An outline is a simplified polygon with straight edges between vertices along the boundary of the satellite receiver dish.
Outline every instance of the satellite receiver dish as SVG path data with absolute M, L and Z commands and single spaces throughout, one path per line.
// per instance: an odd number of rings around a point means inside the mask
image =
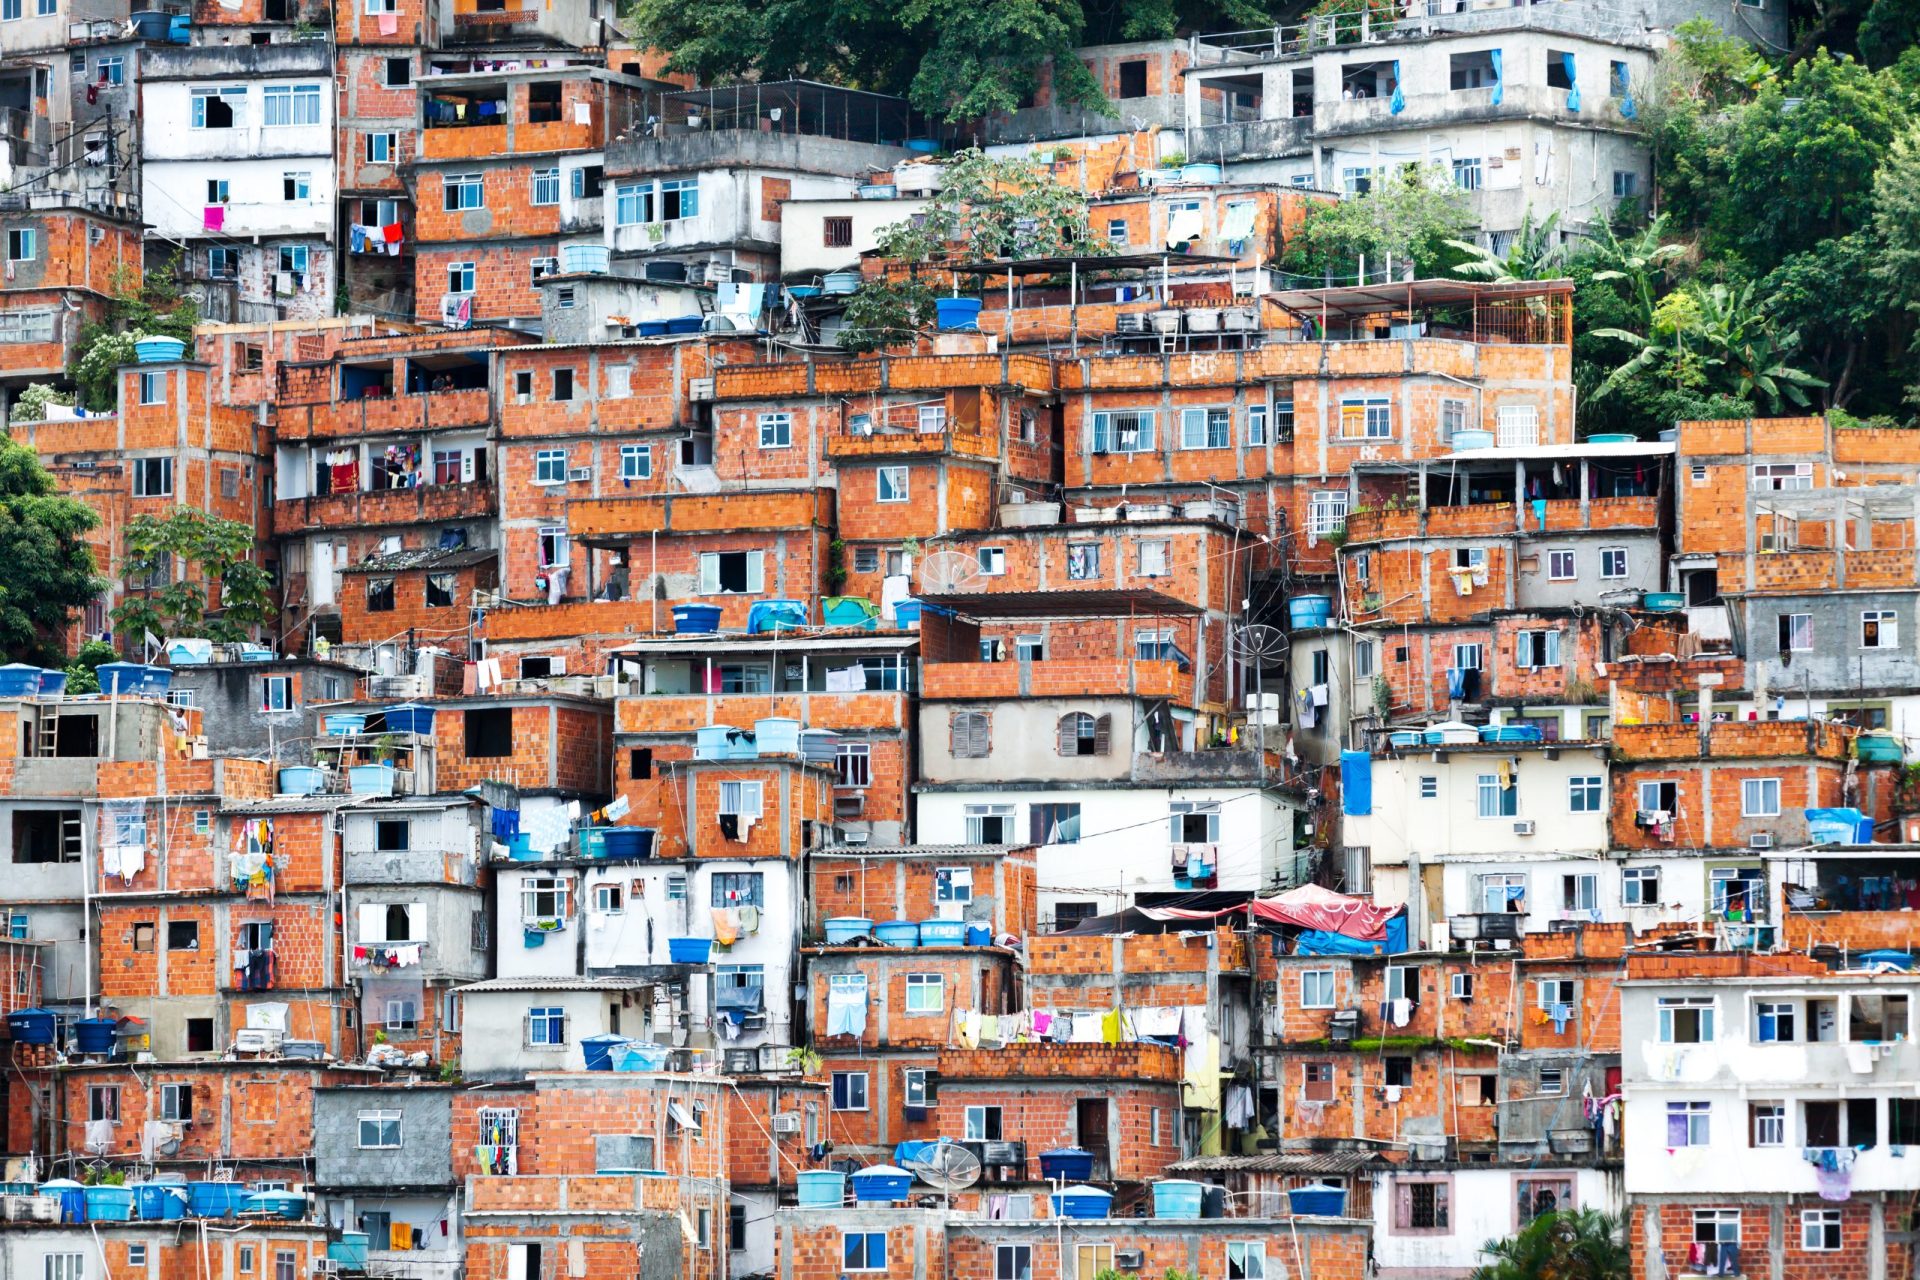
M 941 550 L 927 554 L 920 567 L 920 591 L 924 594 L 941 594 L 979 589 L 986 575 L 981 573 L 976 556 L 957 550 Z
M 941 1192 L 944 1200 L 953 1192 L 966 1189 L 977 1183 L 982 1171 L 981 1161 L 973 1152 L 955 1143 L 943 1140 L 922 1151 L 919 1155 L 904 1162 L 905 1167 L 920 1179 Z
M 1228 638 L 1229 647 L 1235 656 L 1243 660 L 1264 664 L 1268 660 L 1280 657 L 1289 648 L 1289 639 L 1285 631 L 1266 624 L 1243 624 L 1230 631 Z

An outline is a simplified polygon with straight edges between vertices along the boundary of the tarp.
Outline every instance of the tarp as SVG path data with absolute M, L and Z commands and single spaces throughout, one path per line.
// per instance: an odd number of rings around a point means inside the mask
M 1350 938 L 1379 941 L 1385 939 L 1388 921 L 1404 912 L 1404 906 L 1382 907 L 1365 898 L 1343 895 L 1316 885 L 1305 885 L 1269 899 L 1256 900 L 1249 905 L 1254 920 L 1334 933 Z
M 1340 759 L 1343 812 L 1350 816 L 1366 816 L 1371 814 L 1371 755 L 1363 751 L 1342 751 Z
M 1399 954 L 1408 950 L 1406 913 L 1402 908 L 1385 925 L 1383 937 L 1378 939 L 1361 939 L 1325 930 L 1305 930 L 1296 936 L 1294 954 L 1301 955 L 1357 956 Z

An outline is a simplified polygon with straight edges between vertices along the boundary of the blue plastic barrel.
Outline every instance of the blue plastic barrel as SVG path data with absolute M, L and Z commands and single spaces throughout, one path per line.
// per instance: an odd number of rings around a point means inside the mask
M 244 1206 L 246 1191 L 244 1184 L 235 1182 L 204 1181 L 188 1183 L 187 1187 L 189 1208 L 194 1217 L 229 1217 L 238 1214 Z
M 993 931 L 990 925 L 982 923 L 969 923 L 966 928 L 965 943 L 969 946 L 985 946 L 992 945 L 993 939 Z
M 907 598 L 895 602 L 894 607 L 895 626 L 900 629 L 912 629 L 918 627 L 922 607 L 921 602 L 915 599 Z
M 358 734 L 364 730 L 367 717 L 363 714 L 339 713 L 330 713 L 323 717 L 324 732 L 328 736 L 346 736 Z
M 796 1180 L 798 1185 L 798 1203 L 802 1206 L 840 1206 L 844 1204 L 845 1196 L 846 1174 L 836 1170 L 812 1170 L 799 1173 Z
M 32 1045 L 47 1045 L 53 1043 L 56 1029 L 56 1015 L 50 1010 L 34 1007 L 14 1011 L 7 1015 L 9 1033 L 17 1043 Z
M 287 1191 L 273 1191 L 247 1195 L 242 1204 L 246 1212 L 267 1214 L 284 1219 L 296 1221 L 304 1218 L 307 1199 L 304 1194 Z
M 280 769 L 278 777 L 278 792 L 284 795 L 314 795 L 324 790 L 325 774 L 321 769 L 311 766 L 293 766 Z
M 1087 1185 L 1080 1185 L 1065 1188 L 1049 1197 L 1054 1216 L 1072 1219 L 1103 1219 L 1109 1216 L 1112 1193 Z
M 1330 615 L 1332 604 L 1331 597 L 1326 595 L 1303 595 L 1292 598 L 1288 603 L 1289 620 L 1293 629 L 1312 629 L 1324 627 Z
M 919 945 L 923 947 L 958 946 L 965 944 L 966 929 L 965 922 L 948 920 L 928 920 L 918 923 Z
M 824 920 L 825 941 L 829 945 L 843 945 L 870 935 L 874 928 L 874 920 L 862 917 L 835 917 Z
M 88 1018 L 77 1021 L 73 1026 L 76 1044 L 80 1053 L 87 1055 L 109 1054 L 113 1050 L 118 1028 L 117 1020 L 110 1018 Z
M 327 1256 L 346 1270 L 366 1270 L 370 1239 L 367 1232 L 343 1231 L 339 1240 L 328 1243 Z
M 11 663 L 0 667 L 0 697 L 24 697 L 38 695 L 42 669 L 33 665 L 21 663 Z
M 691 604 L 673 606 L 672 612 L 677 634 L 703 634 L 717 632 L 723 611 L 719 606 Z
M 64 1223 L 80 1223 L 86 1220 L 86 1188 L 79 1182 L 69 1179 L 56 1179 L 41 1184 L 39 1195 L 57 1199 L 60 1207 L 60 1221 Z
M 169 363 L 181 360 L 185 350 L 185 340 L 165 337 L 151 337 L 138 340 L 135 344 L 136 359 L 140 363 Z
M 611 1072 L 613 1068 L 613 1055 L 616 1050 L 624 1048 L 629 1042 L 628 1038 L 619 1035 L 604 1034 L 584 1038 L 581 1043 L 586 1070 L 596 1072 Z
M 390 796 L 394 794 L 395 768 L 388 764 L 351 765 L 348 770 L 350 794 L 357 795 Z
M 874 925 L 872 931 L 874 938 L 885 946 L 909 948 L 918 945 L 920 938 L 920 926 L 913 921 L 889 921 Z
M 142 1220 L 159 1221 L 184 1218 L 187 1211 L 187 1192 L 184 1185 L 153 1182 L 132 1183 L 137 1216 Z
M 620 1072 L 636 1073 L 661 1071 L 665 1069 L 669 1051 L 667 1046 L 644 1042 L 629 1042 L 614 1057 L 615 1069 Z
M 64 693 L 68 677 L 64 670 L 47 668 L 40 671 L 39 695 L 45 697 L 57 697 Z
M 678 964 L 706 964 L 710 958 L 711 939 L 687 937 L 669 937 L 668 944 L 670 962 Z
M 84 1192 L 86 1214 L 88 1221 L 131 1221 L 134 1216 L 135 1193 L 131 1188 L 124 1186 L 103 1185 L 87 1187 Z
M 851 1181 L 855 1202 L 898 1202 L 907 1200 L 913 1175 L 908 1171 L 892 1165 L 875 1165 L 851 1174 Z
M 1154 1216 L 1158 1218 L 1177 1219 L 1197 1219 L 1201 1217 L 1204 1189 L 1198 1181 L 1175 1179 L 1162 1179 L 1153 1184 Z
M 435 710 L 432 706 L 415 703 L 403 703 L 383 708 L 385 730 L 390 733 L 411 733 L 429 735 L 434 732 Z
M 1094 1156 L 1091 1151 L 1075 1147 L 1043 1151 L 1039 1157 L 1041 1176 L 1048 1180 L 1060 1179 L 1071 1182 L 1084 1182 L 1092 1177 Z
M 978 298 L 952 297 L 935 298 L 937 324 L 940 329 L 947 330 L 978 331 L 978 318 L 982 308 L 982 300 Z

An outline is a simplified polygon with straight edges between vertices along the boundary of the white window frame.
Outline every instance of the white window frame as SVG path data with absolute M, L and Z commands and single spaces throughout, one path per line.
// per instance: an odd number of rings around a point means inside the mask
M 905 1012 L 909 1014 L 939 1014 L 945 1011 L 944 986 L 944 975 L 937 973 L 908 973 L 905 977 Z
M 402 1147 L 402 1112 L 398 1110 L 361 1110 L 357 1117 L 356 1150 L 396 1150 Z M 369 1128 L 371 1124 L 373 1141 L 369 1141 Z
M 1476 774 L 1476 795 L 1477 817 L 1483 820 L 1495 820 L 1512 819 L 1518 817 L 1518 793 L 1517 776 L 1513 776 L 1513 785 L 1502 787 L 1500 774 Z M 1511 808 L 1507 807 L 1507 796 L 1511 796 Z
M 1600 551 L 1601 578 L 1606 580 L 1625 579 L 1630 575 L 1628 548 L 1614 547 L 1603 547 Z
M 1094 412 L 1092 416 L 1091 444 L 1094 454 L 1108 454 L 1151 453 L 1155 451 L 1156 413 L 1150 409 L 1120 409 Z
M 902 465 L 876 468 L 876 502 L 888 504 L 907 503 L 910 499 L 910 467 Z
M 1813 486 L 1813 468 L 1811 463 L 1752 463 L 1750 488 L 1761 491 L 1791 491 L 1810 490 Z
M 1605 775 L 1577 775 L 1569 777 L 1569 813 L 1605 813 L 1607 809 L 1605 781 Z
M 1750 778 L 1742 780 L 1742 817 L 1779 817 L 1781 812 L 1781 778 Z
M 1881 610 L 1866 610 L 1861 612 L 1861 632 L 1860 647 L 1867 649 L 1895 649 L 1899 647 L 1898 634 L 1899 615 L 1894 609 Z M 1868 640 L 1868 626 L 1874 627 L 1873 640 Z
M 1393 400 L 1387 396 L 1343 396 L 1339 406 L 1340 440 L 1383 440 L 1393 438 Z M 1358 410 L 1356 421 L 1361 425 L 1358 434 L 1349 430 L 1349 410 Z
M 639 479 L 648 479 L 652 478 L 651 453 L 651 446 L 642 444 L 625 444 L 620 446 L 620 477 L 623 481 Z
M 561 485 L 567 483 L 568 453 L 566 449 L 541 449 L 536 451 L 533 483 L 540 486 Z
M 1317 545 L 1318 540 L 1345 527 L 1349 511 L 1349 493 L 1345 488 L 1310 491 L 1308 510 L 1308 546 Z
M 1802 1252 L 1840 1252 L 1843 1246 L 1843 1215 L 1840 1209 L 1802 1209 L 1801 1214 L 1801 1226 L 1800 1247 Z
M 1649 906 L 1660 905 L 1660 869 L 1657 865 L 1625 867 L 1622 872 L 1622 906 Z
M 763 782 L 759 780 L 721 780 L 716 812 L 721 816 L 733 816 L 757 821 L 764 816 Z
M 757 415 L 758 440 L 760 450 L 787 449 L 792 447 L 793 414 L 785 412 L 762 412 Z
M 1305 969 L 1300 972 L 1300 1009 L 1332 1009 L 1337 1007 L 1338 997 L 1337 969 Z
M 1548 581 L 1569 581 L 1577 579 L 1577 563 L 1575 550 L 1570 549 L 1549 549 L 1548 554 Z

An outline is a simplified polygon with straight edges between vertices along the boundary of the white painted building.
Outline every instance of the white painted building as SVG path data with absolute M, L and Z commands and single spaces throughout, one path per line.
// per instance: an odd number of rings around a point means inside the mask
M 336 198 L 334 147 L 335 94 L 328 46 L 306 42 L 146 50 L 141 85 L 144 212 L 150 240 L 180 246 L 189 255 L 188 276 L 210 289 L 234 292 L 233 319 L 321 318 L 333 312 L 336 271 L 333 238 Z
M 672 1021 L 671 1005 L 657 1002 L 667 989 L 642 981 L 615 978 L 501 977 L 459 989 L 462 1021 L 461 1070 L 465 1078 L 478 1081 L 518 1079 L 532 1073 L 585 1071 L 584 1039 L 607 1034 L 665 1041 Z
M 880 232 L 924 212 L 928 202 L 927 197 L 899 195 L 891 199 L 839 198 L 793 199 L 784 205 L 779 239 L 781 279 L 801 283 L 808 278 L 830 272 L 857 269 L 861 255 L 878 247 Z
M 1624 1200 L 1617 1170 L 1537 1162 L 1519 1166 L 1404 1166 L 1373 1174 L 1373 1256 L 1381 1277 L 1464 1277 L 1488 1261 L 1482 1250 L 1486 1242 L 1510 1237 L 1541 1211 L 1596 1209 L 1618 1216 Z

